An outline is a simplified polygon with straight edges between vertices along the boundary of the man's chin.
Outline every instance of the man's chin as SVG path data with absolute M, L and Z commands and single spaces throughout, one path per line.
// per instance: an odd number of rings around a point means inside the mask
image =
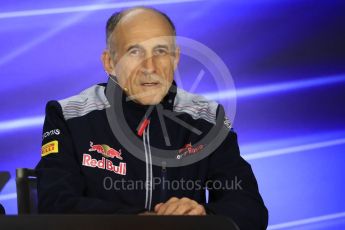
M 141 96 L 139 93 L 137 98 L 136 96 L 136 101 L 141 104 L 144 105 L 156 105 L 160 103 L 162 101 L 166 94 L 166 92 L 161 92 L 163 91 L 162 87 L 161 89 L 157 90 L 154 89 L 142 91 Z
M 159 104 L 162 100 L 162 98 L 158 99 L 144 99 L 144 100 L 142 99 L 138 100 L 138 104 L 139 103 L 143 105 L 155 105 Z

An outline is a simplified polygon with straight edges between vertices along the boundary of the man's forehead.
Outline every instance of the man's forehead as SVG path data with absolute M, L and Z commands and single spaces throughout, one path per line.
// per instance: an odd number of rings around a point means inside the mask
M 126 40 L 124 45 L 125 45 L 127 49 L 128 47 L 137 45 L 138 46 L 146 48 L 153 48 L 159 46 L 165 46 L 169 47 L 173 45 L 174 45 L 174 39 L 176 39 L 172 36 L 158 36 L 160 37 L 155 37 L 147 39 L 144 39 L 136 37 L 131 39 Z
M 123 27 L 116 31 L 114 31 L 114 36 L 115 40 L 113 40 L 116 44 L 126 49 L 130 46 L 135 45 L 140 45 L 144 47 L 153 47 L 159 45 L 164 45 L 171 46 L 175 45 L 175 36 L 171 35 L 169 31 L 159 28 L 155 27 L 147 27 L 138 26 L 129 28 Z

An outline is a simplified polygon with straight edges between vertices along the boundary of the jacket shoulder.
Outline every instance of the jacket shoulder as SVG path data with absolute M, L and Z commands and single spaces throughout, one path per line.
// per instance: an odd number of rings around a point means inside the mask
M 209 122 L 209 123 L 216 124 L 216 119 L 217 109 L 219 104 L 216 102 L 208 99 L 203 96 L 191 93 L 179 88 L 177 88 L 176 95 L 174 102 L 173 110 L 174 112 L 185 113 L 189 114 L 193 119 L 203 119 Z
M 58 102 L 61 106 L 63 115 L 66 121 L 67 120 L 74 118 L 83 116 L 93 111 L 98 110 L 102 110 L 106 108 L 111 107 L 105 95 L 105 86 L 101 85 L 95 85 L 88 88 L 78 94 L 59 101 Z

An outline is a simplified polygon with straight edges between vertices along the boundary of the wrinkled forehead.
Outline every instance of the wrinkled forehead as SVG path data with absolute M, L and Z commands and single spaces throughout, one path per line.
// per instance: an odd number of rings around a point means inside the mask
M 126 41 L 122 47 L 123 48 L 127 50 L 131 47 L 135 46 L 138 47 L 142 48 L 146 50 L 151 50 L 158 47 L 165 47 L 169 49 L 171 49 L 175 48 L 175 37 L 173 36 L 161 36 L 159 37 L 155 37 L 148 39 L 130 39 Z

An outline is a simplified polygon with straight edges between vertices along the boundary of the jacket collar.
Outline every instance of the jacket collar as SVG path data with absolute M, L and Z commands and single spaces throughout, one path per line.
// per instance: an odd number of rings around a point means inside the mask
M 122 95 L 122 105 L 123 113 L 128 125 L 129 125 L 133 132 L 136 132 L 136 129 L 149 110 L 150 105 L 142 105 L 132 100 L 126 100 L 127 96 L 123 90 L 119 87 L 118 89 Z M 173 81 L 171 86 L 168 92 L 165 97 L 164 97 L 160 103 L 163 107 L 163 110 L 168 110 L 172 111 L 177 91 L 177 86 L 175 81 Z M 151 121 L 152 120 L 156 121 L 158 120 L 158 116 L 157 109 L 154 107 L 152 111 L 149 116 Z M 105 95 L 107 88 L 107 84 L 101 84 L 105 86 Z M 115 107 L 121 107 L 116 105 L 115 105 Z M 117 100 L 118 104 L 119 100 Z

